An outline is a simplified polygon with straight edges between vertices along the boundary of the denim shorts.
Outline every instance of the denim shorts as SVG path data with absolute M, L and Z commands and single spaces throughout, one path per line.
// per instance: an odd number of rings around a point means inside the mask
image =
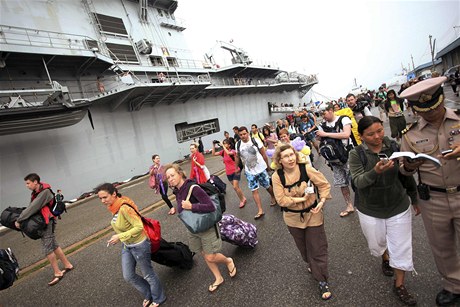
M 266 170 L 264 170 L 264 171 L 258 174 L 254 175 L 247 172 L 245 172 L 246 177 L 248 182 L 248 188 L 252 191 L 259 189 L 259 185 L 267 189 L 270 187 L 270 178 Z
M 231 182 L 235 180 L 238 181 L 240 181 L 241 177 L 241 173 L 235 173 L 228 175 L 227 173 L 227 179 Z

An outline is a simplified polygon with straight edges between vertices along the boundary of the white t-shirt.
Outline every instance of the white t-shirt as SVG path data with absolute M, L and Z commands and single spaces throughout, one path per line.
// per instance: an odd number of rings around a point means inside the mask
M 360 112 L 353 112 L 356 122 L 358 122 L 363 118 L 363 114 Z M 368 106 L 364 107 L 363 112 L 364 112 L 364 116 L 372 116 L 372 114 L 368 107 L 366 107 Z
M 246 143 L 241 140 L 239 147 L 239 153 L 242 160 L 245 166 L 245 171 L 253 175 L 261 173 L 267 168 L 265 161 L 259 151 L 254 145 L 250 138 Z M 263 144 L 259 139 L 255 138 L 256 143 L 258 144 L 258 148 L 263 148 Z
M 342 119 L 342 126 L 344 127 L 347 125 L 352 125 L 352 121 L 351 120 L 348 116 L 344 116 Z M 335 121 L 329 122 L 325 121 L 327 127 L 329 127 L 333 128 L 336 124 L 340 117 L 338 116 L 336 116 L 334 120 Z M 350 138 L 346 139 L 342 139 L 342 141 L 345 146 L 349 144 L 352 144 L 352 142 Z M 343 129 L 339 131 L 337 132 L 342 132 L 343 130 Z

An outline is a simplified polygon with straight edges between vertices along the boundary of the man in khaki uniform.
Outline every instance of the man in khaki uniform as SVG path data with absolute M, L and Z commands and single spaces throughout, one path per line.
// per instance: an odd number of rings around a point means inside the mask
M 407 151 L 427 154 L 440 160 L 442 166 L 438 167 L 434 163 L 426 159 L 405 159 L 400 171 L 407 174 L 412 174 L 419 170 L 419 203 L 427 235 L 438 270 L 443 278 L 443 290 L 437 294 L 436 303 L 440 306 L 448 306 L 460 301 L 460 258 L 457 247 L 457 239 L 460 233 L 460 117 L 451 109 L 445 107 L 443 90 L 441 86 L 446 80 L 445 76 L 425 80 L 410 87 L 401 93 L 400 97 L 408 99 L 414 110 L 420 115 L 421 119 L 403 132 L 401 151 Z M 441 153 L 452 148 L 452 153 Z M 420 187 L 420 183 L 426 185 L 424 189 Z

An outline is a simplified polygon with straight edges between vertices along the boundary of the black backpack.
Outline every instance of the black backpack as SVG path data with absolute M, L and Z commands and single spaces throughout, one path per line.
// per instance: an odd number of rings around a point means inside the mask
M 151 254 L 151 260 L 160 264 L 171 267 L 177 267 L 188 270 L 192 269 L 193 265 L 193 257 L 196 253 L 192 253 L 187 245 L 181 242 L 168 242 L 162 238 L 160 241 L 160 247 L 158 251 Z
M 218 176 L 212 175 L 211 175 L 209 180 L 207 181 L 216 187 L 219 191 L 221 193 L 226 194 L 226 183 L 221 180 Z
M 192 183 L 197 185 L 203 189 L 208 195 L 209 196 L 217 195 L 221 211 L 223 214 L 226 210 L 226 206 L 225 195 L 214 185 L 208 181 L 209 182 L 202 183 L 200 184 Z M 189 200 L 193 203 L 197 202 L 197 200 L 191 194 L 191 200 Z
M 398 178 L 405 189 L 407 194 L 410 198 L 412 204 L 417 204 L 418 200 L 417 199 L 418 192 L 417 191 L 417 184 L 413 176 L 406 176 L 398 172 Z M 360 146 L 355 147 L 356 153 L 357 152 L 361 162 L 364 168 L 366 168 L 368 160 L 366 154 L 362 145 L 358 145 Z M 393 152 L 399 152 L 400 150 L 399 145 L 394 140 L 390 140 L 385 137 L 383 141 L 387 146 L 391 148 L 391 153 L 387 152 L 389 157 Z M 399 164 L 398 160 L 395 162 Z
M 319 146 L 319 150 L 321 155 L 329 162 L 336 163 L 341 162 L 339 163 L 345 164 L 348 160 L 348 153 L 350 149 L 351 145 L 349 144 L 346 146 L 343 144 L 342 139 L 338 139 L 327 137 L 322 137 Z M 336 123 L 334 127 L 328 127 L 325 122 L 321 126 L 324 131 L 330 133 L 337 133 L 341 130 L 343 130 L 342 119 L 349 116 L 340 116 Z
M 63 200 L 64 198 L 61 194 L 62 198 L 62 200 L 59 194 L 55 194 L 52 190 L 53 189 L 49 188 L 50 191 L 53 195 L 53 203 L 50 205 L 49 205 L 51 213 L 56 217 L 59 217 L 57 218 L 61 219 L 61 214 L 64 214 L 62 213 L 67 212 L 66 207 L 66 205 Z
M 289 185 L 286 185 L 286 181 L 283 169 L 277 169 L 277 173 L 284 188 L 286 188 L 290 191 L 291 188 L 295 186 L 300 186 L 302 182 L 309 182 L 309 178 L 307 173 L 305 164 L 300 164 L 301 163 L 298 164 L 301 175 L 299 180 L 293 184 Z M 300 210 L 288 209 L 290 208 L 285 207 L 281 207 L 281 211 L 288 212 L 300 213 L 301 219 L 303 219 L 303 214 L 306 213 L 310 212 L 311 209 L 316 207 L 317 206 L 317 202 L 315 199 L 315 202 L 310 206 L 304 209 Z M 315 186 L 315 191 L 317 195 L 317 199 L 318 197 L 318 192 Z
M 5 249 L 0 249 L 0 290 L 6 289 L 13 285 L 14 281 L 18 279 L 19 269 L 19 265 L 17 260 L 14 254 L 10 248 Z

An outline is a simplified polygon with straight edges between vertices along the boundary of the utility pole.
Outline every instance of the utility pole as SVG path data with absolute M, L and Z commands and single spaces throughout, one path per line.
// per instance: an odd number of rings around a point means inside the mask
M 435 66 L 434 61 L 434 54 L 436 39 L 433 40 L 433 44 L 432 41 L 432 35 L 429 35 L 430 48 L 432 60 L 432 69 L 430 70 L 434 71 Z
M 412 54 L 411 54 L 412 68 L 413 66 L 412 70 L 416 69 L 415 68 L 414 62 Z M 410 69 L 410 64 L 409 67 Z

